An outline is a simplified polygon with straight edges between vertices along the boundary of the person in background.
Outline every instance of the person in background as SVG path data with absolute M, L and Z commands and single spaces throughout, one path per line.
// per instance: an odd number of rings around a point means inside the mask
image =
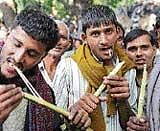
M 123 41 L 125 33 L 125 31 L 121 24 L 119 23 L 117 23 L 118 37 L 119 35 L 117 42 L 117 44 L 121 46 L 122 48 L 123 46 Z
M 144 65 L 145 63 L 147 66 L 148 78 L 148 85 L 150 85 L 149 83 L 156 83 L 153 81 L 151 81 L 153 76 L 151 76 L 151 72 L 153 69 L 155 65 L 159 60 L 158 60 L 159 58 L 154 56 L 156 56 L 156 49 L 157 43 L 150 33 L 145 30 L 139 29 L 134 29 L 128 33 L 124 39 L 124 45 L 126 52 L 131 60 L 135 63 L 136 67 L 136 76 L 137 86 L 139 87 L 138 91 L 138 95 L 139 93 L 141 84 L 143 71 Z M 149 125 L 148 120 L 143 118 L 141 119 L 136 118 L 136 116 L 133 116 L 132 118 L 131 116 L 127 124 L 128 125 L 127 130 L 130 131 L 136 130 L 139 131 L 148 131 L 149 129 Z M 149 86 L 146 86 L 147 90 L 148 90 Z M 137 100 L 138 102 L 139 95 L 138 96 Z
M 156 24 L 154 26 L 153 24 L 154 30 L 155 31 L 157 36 L 158 46 L 160 46 L 160 17 L 157 17 L 156 20 Z
M 61 59 L 61 57 L 67 49 L 71 46 L 69 40 L 69 30 L 67 26 L 64 22 L 57 20 L 56 19 L 56 24 L 57 22 L 60 38 L 56 46 L 48 52 L 47 57 L 46 55 L 44 59 L 43 59 L 39 65 L 39 68 L 44 78 L 49 85 L 50 85 L 52 80 L 54 76 L 57 65 Z
M 72 36 L 72 47 L 74 50 L 78 49 L 79 46 L 82 45 L 83 42 L 81 38 L 81 34 L 76 33 L 72 34 L 71 38 Z

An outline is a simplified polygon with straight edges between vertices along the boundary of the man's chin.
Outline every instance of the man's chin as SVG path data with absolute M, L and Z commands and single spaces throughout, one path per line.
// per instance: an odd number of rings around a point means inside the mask
M 7 79 L 10 79 L 16 77 L 18 75 L 16 74 L 3 74 L 1 75 Z
M 142 71 L 143 71 L 144 66 L 142 64 L 141 66 L 137 66 L 137 70 Z

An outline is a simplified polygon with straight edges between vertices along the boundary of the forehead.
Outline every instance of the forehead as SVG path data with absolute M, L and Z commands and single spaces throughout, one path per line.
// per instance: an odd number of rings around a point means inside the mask
M 127 43 L 127 48 L 133 46 L 138 46 L 136 47 L 143 45 L 151 45 L 152 46 L 151 42 L 150 41 L 150 36 L 146 35 L 141 35 L 143 36 L 138 37 L 135 39 Z
M 96 26 L 92 25 L 88 28 L 87 27 L 86 33 L 88 30 L 88 32 L 100 30 L 111 29 L 115 30 L 116 28 L 117 27 L 113 24 L 112 23 L 106 24 L 101 23 L 101 24 Z
M 33 48 L 39 50 L 40 49 L 44 49 L 45 48 L 42 43 L 36 40 L 35 40 L 30 36 L 19 26 L 18 25 L 15 29 L 11 30 L 11 31 L 8 37 L 11 37 L 22 43 L 23 43 L 23 45 L 27 48 L 28 47 L 29 48 Z
M 62 24 L 58 24 L 59 33 L 62 34 L 68 35 L 68 29 L 67 28 L 64 24 L 60 23 Z

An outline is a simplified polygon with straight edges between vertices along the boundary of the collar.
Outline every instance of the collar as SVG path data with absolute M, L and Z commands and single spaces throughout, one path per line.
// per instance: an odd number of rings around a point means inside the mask
M 47 84 L 51 87 L 51 82 L 52 82 L 48 75 L 47 70 L 46 72 L 45 66 L 43 60 L 38 64 L 38 66 L 40 71 Z

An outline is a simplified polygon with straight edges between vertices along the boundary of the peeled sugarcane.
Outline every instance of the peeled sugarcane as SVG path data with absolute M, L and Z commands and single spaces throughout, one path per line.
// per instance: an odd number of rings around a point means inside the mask
M 69 112 L 62 108 L 56 106 L 48 102 L 43 99 L 40 98 L 36 96 L 30 95 L 32 94 L 24 93 L 24 98 L 25 98 L 32 101 L 42 105 L 48 108 L 61 114 L 64 116 L 68 117 L 69 116 Z M 86 131 L 94 131 L 90 128 L 87 128 Z
M 43 99 L 40 99 L 39 97 L 31 95 L 32 94 L 24 93 L 24 98 L 28 99 L 32 101 L 42 105 L 46 107 L 59 113 L 65 116 L 69 116 L 69 112 L 65 110 L 62 108 L 56 106 L 48 102 Z
M 143 75 L 141 84 L 140 93 L 138 107 L 138 111 L 137 118 L 139 118 L 143 117 L 143 112 L 144 114 L 143 109 L 145 101 L 145 90 L 147 82 L 147 66 L 148 65 L 144 64 Z
M 116 74 L 125 63 L 123 60 L 122 62 L 121 62 L 110 72 L 108 76 L 111 76 Z M 106 86 L 106 84 L 102 83 L 94 94 L 95 96 L 99 96 L 105 88 Z

